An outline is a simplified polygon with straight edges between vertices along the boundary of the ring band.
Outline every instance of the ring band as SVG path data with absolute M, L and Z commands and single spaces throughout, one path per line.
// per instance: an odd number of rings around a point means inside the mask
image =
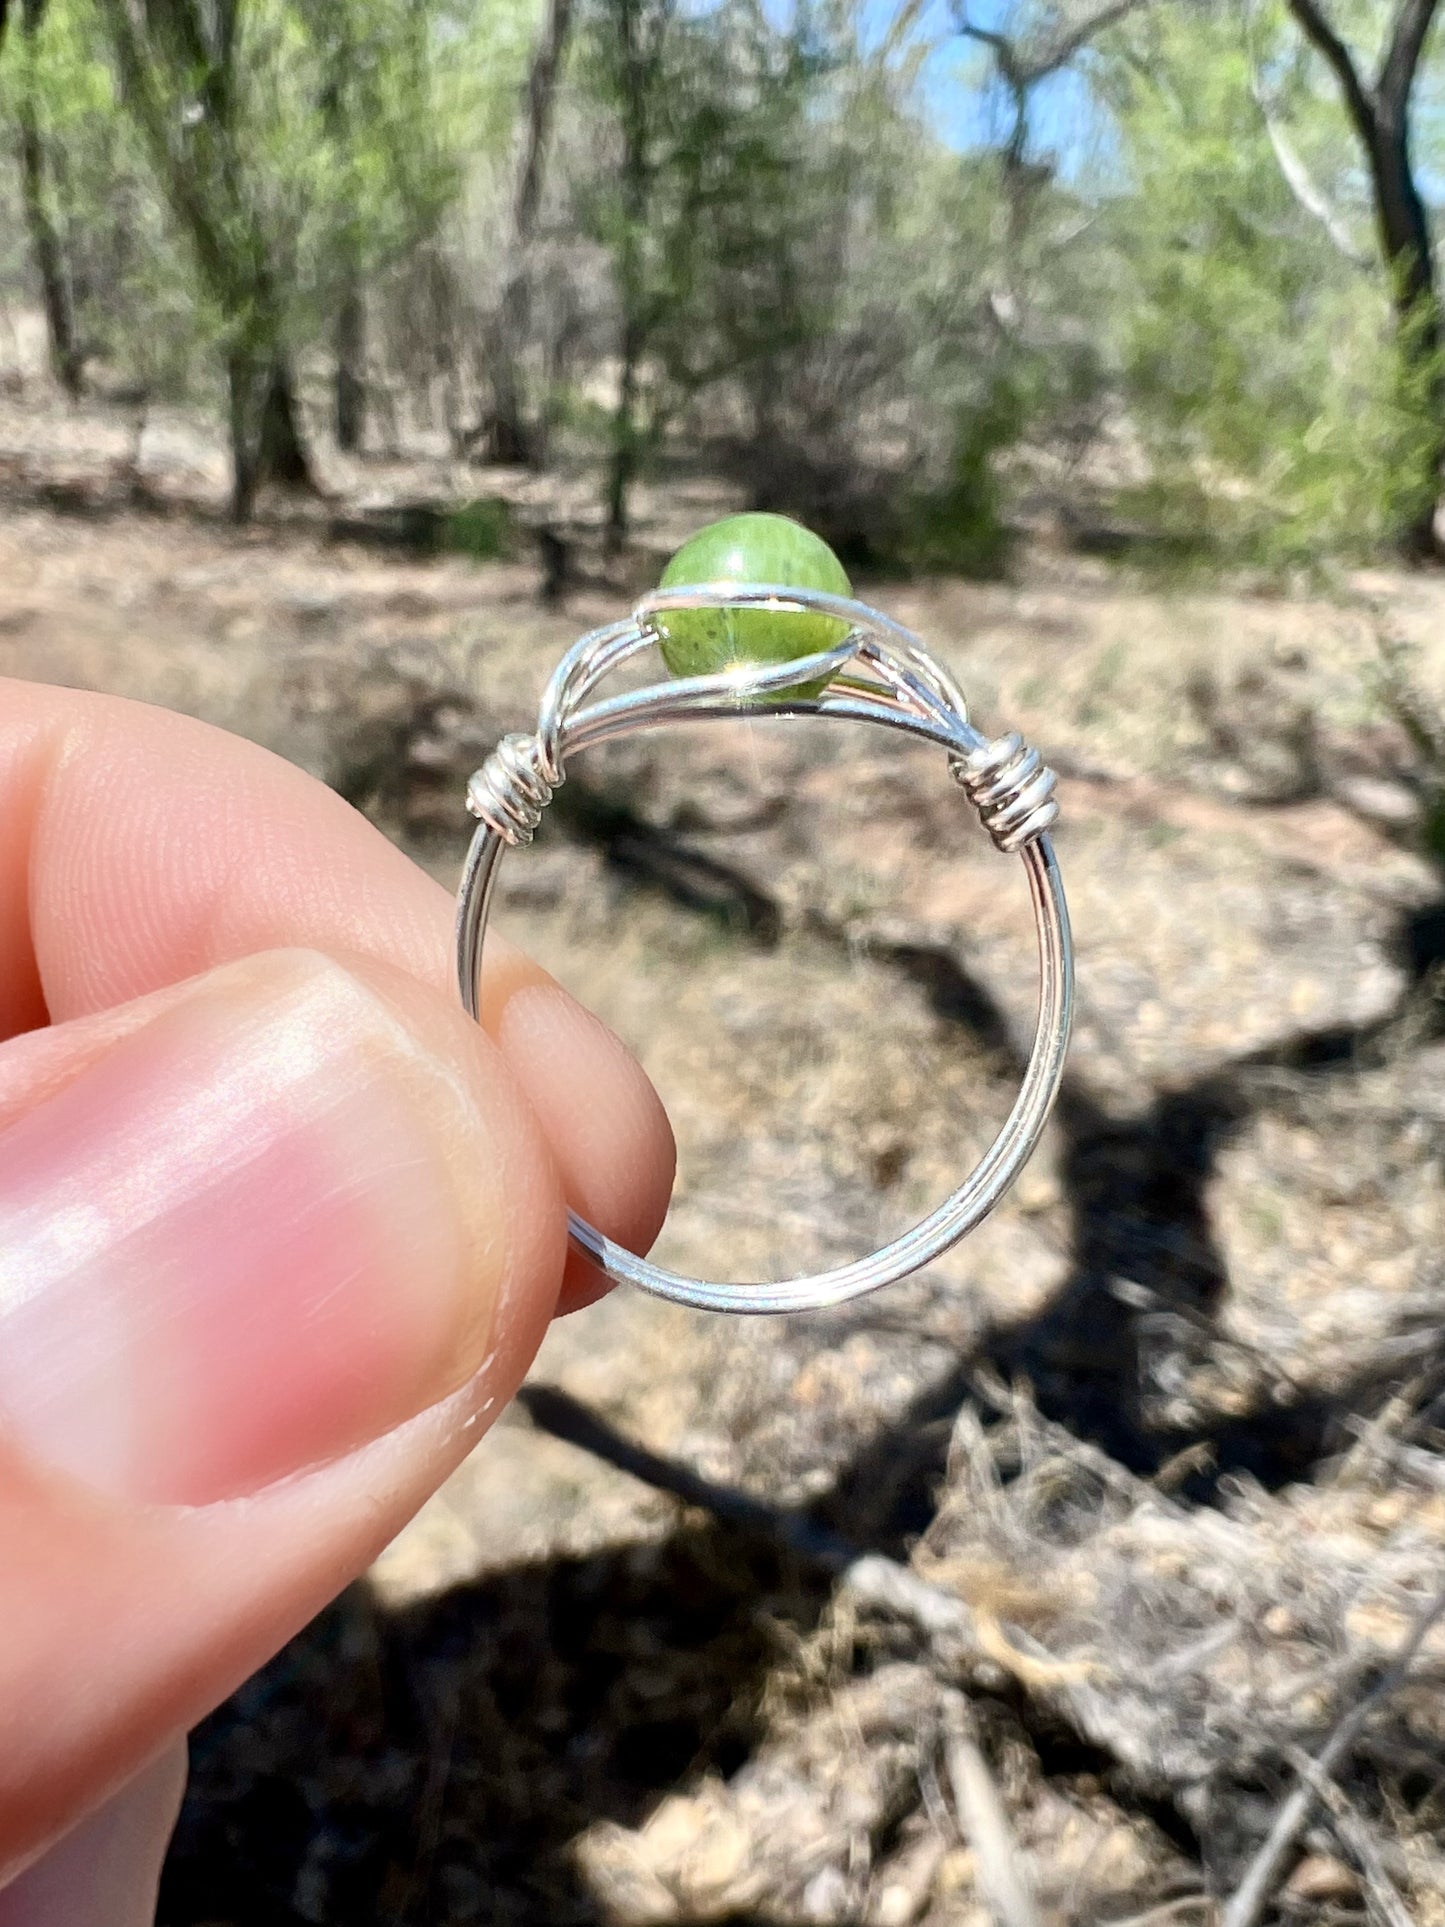
M 1016 734 L 987 739 L 969 723 L 964 695 L 916 636 L 883 614 L 849 598 L 784 587 L 718 585 L 653 592 L 629 618 L 588 633 L 563 656 L 542 697 L 536 733 L 507 735 L 468 783 L 467 806 L 480 820 L 466 860 L 457 902 L 456 959 L 461 1003 L 477 1018 L 483 945 L 501 853 L 530 842 L 571 755 L 653 725 L 714 719 L 824 716 L 881 725 L 937 745 L 947 753 L 949 768 L 999 850 L 1021 855 L 1028 879 L 1038 938 L 1039 996 L 1035 1035 L 1017 1098 L 992 1145 L 958 1189 L 908 1231 L 862 1259 L 818 1273 L 775 1282 L 716 1283 L 680 1275 L 636 1256 L 569 1213 L 571 1243 L 609 1278 L 691 1307 L 734 1313 L 793 1312 L 831 1307 L 906 1277 L 939 1257 L 981 1222 L 1006 1193 L 1038 1143 L 1061 1085 L 1072 1021 L 1075 970 L 1067 906 L 1048 831 L 1058 817 L 1054 775 Z M 835 616 L 850 625 L 842 642 L 827 651 L 781 663 L 754 663 L 593 699 L 610 673 L 656 645 L 653 617 L 673 610 L 747 607 Z M 797 693 L 827 678 L 822 694 Z

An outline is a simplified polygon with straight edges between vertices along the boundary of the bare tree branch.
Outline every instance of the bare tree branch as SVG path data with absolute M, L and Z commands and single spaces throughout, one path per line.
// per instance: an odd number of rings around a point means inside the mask
M 1367 145 L 1372 145 L 1375 137 L 1376 117 L 1374 103 L 1366 92 L 1349 49 L 1336 33 L 1314 0 L 1286 0 L 1289 8 L 1306 36 L 1335 72 L 1349 112 L 1358 132 Z
M 527 82 L 527 131 L 523 162 L 517 181 L 513 212 L 514 240 L 519 251 L 525 248 L 531 240 L 540 198 L 559 75 L 567 50 L 572 24 L 573 0 L 551 0 L 547 24 L 534 54 Z
M 1006 36 L 996 30 L 977 25 L 968 18 L 966 7 L 960 7 L 955 14 L 956 26 L 959 33 L 988 47 L 995 53 L 1001 70 L 1011 85 L 1023 85 L 1024 73 L 1013 42 Z
M 1047 55 L 1034 63 L 1029 78 L 1035 80 L 1044 78 L 1065 66 L 1100 34 L 1151 3 L 1151 0 L 1112 0 L 1112 4 L 1106 5 L 1080 22 L 1057 41 Z
M 989 48 L 1010 96 L 1013 120 L 1004 148 L 1005 166 L 1014 183 L 1010 193 L 1015 205 L 1015 225 L 1019 223 L 1020 190 L 1028 141 L 1029 96 L 1034 87 L 1068 65 L 1094 38 L 1129 15 L 1151 4 L 1151 0 L 1110 0 L 1069 27 L 1061 29 L 1029 53 L 1019 38 L 994 28 L 982 26 L 970 17 L 968 0 L 952 0 L 956 31 Z
M 1375 86 L 1377 113 L 1388 125 L 1395 127 L 1401 124 L 1405 107 L 1440 0 L 1404 0 L 1385 54 Z
M 955 22 L 958 33 L 990 47 L 999 59 L 1000 68 L 1010 85 L 1025 89 L 1061 70 L 1099 34 L 1150 4 L 1152 0 L 1112 0 L 1045 43 L 1030 56 L 1024 53 L 1019 41 L 995 29 L 983 27 L 969 18 L 967 0 L 955 5 Z
M 926 0 L 904 0 L 890 23 L 879 50 L 879 58 L 886 63 L 904 45 L 924 11 Z

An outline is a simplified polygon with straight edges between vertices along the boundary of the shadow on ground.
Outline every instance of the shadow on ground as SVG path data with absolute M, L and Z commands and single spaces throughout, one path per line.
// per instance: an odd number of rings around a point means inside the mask
M 757 1682 L 778 1653 L 775 1624 L 809 1625 L 826 1592 L 750 1536 L 705 1527 L 679 1529 L 662 1541 L 511 1570 L 392 1614 L 358 1586 L 314 1623 L 193 1736 L 191 1792 L 167 1869 L 159 1916 L 162 1927 L 203 1922 L 272 1927 L 325 1920 L 360 1927 L 428 1922 L 569 1923 L 596 1919 L 569 1860 L 569 1842 L 598 1818 L 635 1825 L 667 1788 L 704 1766 L 729 1774 L 752 1749 Z
M 1444 899 L 1403 916 L 1392 946 L 1408 973 L 1399 1007 L 1367 1025 L 1300 1031 L 1155 1097 L 1132 1117 L 1111 1116 L 1073 1078 L 1066 1081 L 1055 1116 L 1064 1140 L 1059 1172 L 1070 1215 L 1068 1277 L 1042 1314 L 1017 1327 L 998 1327 L 918 1400 L 902 1426 L 868 1447 L 826 1503 L 830 1515 L 857 1532 L 860 1512 L 869 1513 L 869 1539 L 881 1549 L 899 1551 L 928 1525 L 954 1418 L 985 1370 L 1004 1380 L 1026 1380 L 1042 1413 L 1145 1477 L 1186 1453 L 1195 1463 L 1176 1488 L 1196 1502 L 1211 1502 L 1222 1478 L 1243 1474 L 1271 1489 L 1307 1476 L 1323 1455 L 1339 1446 L 1343 1421 L 1375 1406 L 1399 1368 L 1368 1357 L 1352 1380 L 1329 1396 L 1278 1384 L 1267 1406 L 1197 1428 L 1161 1420 L 1156 1389 L 1188 1356 L 1214 1344 L 1230 1281 L 1209 1214 L 1208 1189 L 1220 1151 L 1251 1116 L 1279 1101 L 1282 1075 L 1293 1099 L 1380 1059 L 1407 1026 L 1413 1043 L 1425 1042 L 1441 1023 L 1431 984 L 1445 957 Z M 878 953 L 924 989 L 939 1016 L 965 1025 L 996 1058 L 1001 1072 L 1017 1077 L 1024 1065 L 1002 1012 L 986 989 L 944 950 L 908 947 Z M 1423 1373 L 1445 1364 L 1445 1334 L 1435 1357 L 1415 1361 Z

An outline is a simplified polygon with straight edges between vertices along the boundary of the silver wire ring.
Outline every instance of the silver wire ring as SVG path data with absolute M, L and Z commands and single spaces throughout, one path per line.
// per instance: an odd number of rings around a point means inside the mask
M 718 584 L 653 592 L 626 619 L 588 633 L 565 654 L 544 691 L 535 735 L 509 734 L 468 784 L 467 807 L 481 820 L 470 847 L 458 895 L 455 956 L 462 1004 L 478 1017 L 483 944 L 501 853 L 530 842 L 571 755 L 659 723 L 720 719 L 822 716 L 877 724 L 938 745 L 998 849 L 1021 855 L 1028 878 L 1038 937 L 1040 982 L 1036 1034 L 1016 1101 L 993 1143 L 964 1183 L 918 1224 L 865 1258 L 816 1274 L 779 1281 L 725 1284 L 693 1279 L 643 1260 L 569 1213 L 571 1243 L 609 1278 L 692 1307 L 735 1313 L 791 1312 L 831 1307 L 906 1277 L 940 1256 L 976 1227 L 1000 1201 L 1035 1148 L 1060 1089 L 1072 1022 L 1074 979 L 1072 942 L 1062 882 L 1048 833 L 1058 814 L 1054 775 L 1015 733 L 989 740 L 971 725 L 962 692 L 916 636 L 886 616 L 853 599 L 783 587 Z M 850 625 L 844 639 L 830 650 L 784 663 L 739 665 L 718 674 L 674 680 L 590 701 L 607 675 L 657 644 L 653 617 L 670 610 L 741 607 L 838 616 Z M 795 693 L 828 677 L 822 694 Z

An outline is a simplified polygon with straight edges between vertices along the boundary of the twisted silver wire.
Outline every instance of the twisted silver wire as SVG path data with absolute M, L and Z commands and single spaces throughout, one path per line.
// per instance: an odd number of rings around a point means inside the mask
M 1053 826 L 1059 815 L 1054 772 L 1044 765 L 1037 751 L 1025 744 L 1016 732 L 1010 732 L 972 752 L 949 759 L 951 771 L 977 808 L 980 818 L 998 849 L 1012 854 Z
M 637 730 L 687 720 L 823 716 L 885 726 L 937 745 L 997 848 L 1023 858 L 1038 938 L 1039 998 L 1034 1040 L 1016 1101 L 992 1145 L 964 1183 L 919 1223 L 868 1257 L 824 1272 L 780 1281 L 727 1284 L 689 1278 L 639 1258 L 569 1213 L 571 1242 L 609 1277 L 692 1307 L 731 1312 L 779 1312 L 827 1308 L 906 1276 L 937 1258 L 982 1221 L 1005 1194 L 1038 1142 L 1059 1091 L 1072 1023 L 1074 968 L 1067 905 L 1048 833 L 1059 813 L 1054 775 L 1014 731 L 990 740 L 970 723 L 963 693 L 917 637 L 887 616 L 853 599 L 784 587 L 718 584 L 653 592 L 625 619 L 584 635 L 561 659 L 542 696 L 536 732 L 506 735 L 468 784 L 467 805 L 479 819 L 457 896 L 456 959 L 460 997 L 470 1016 L 478 1017 L 483 946 L 501 852 L 529 843 L 572 755 Z M 835 647 L 788 663 L 742 664 L 716 674 L 671 680 L 598 698 L 602 683 L 656 646 L 655 616 L 673 610 L 743 607 L 838 616 L 848 629 Z
M 466 799 L 469 811 L 492 829 L 512 848 L 530 843 L 545 811 L 565 773 L 548 753 L 548 745 L 542 737 L 513 732 L 503 737 L 484 765 L 469 780 Z

